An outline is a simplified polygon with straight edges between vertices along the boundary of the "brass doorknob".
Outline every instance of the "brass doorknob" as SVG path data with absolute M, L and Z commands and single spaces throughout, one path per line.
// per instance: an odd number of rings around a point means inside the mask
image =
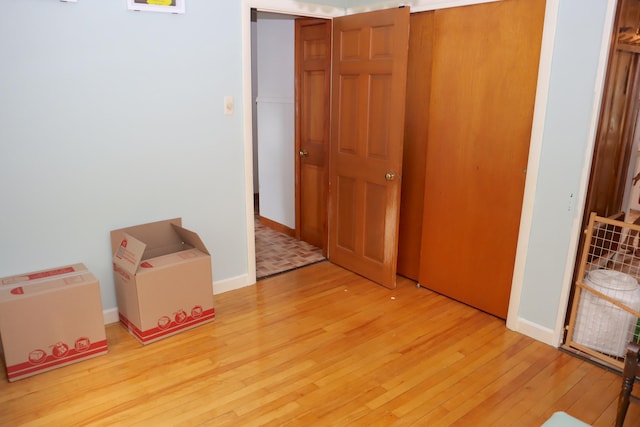
M 395 179 L 395 173 L 393 172 L 387 172 L 385 175 L 385 180 L 387 181 L 391 181 Z
M 308 155 L 308 151 L 305 149 L 299 151 L 299 155 L 301 158 L 309 156 Z

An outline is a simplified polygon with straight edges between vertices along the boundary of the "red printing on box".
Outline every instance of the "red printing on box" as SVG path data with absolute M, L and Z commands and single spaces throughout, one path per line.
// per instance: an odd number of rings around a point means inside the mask
M 105 353 L 108 349 L 106 340 L 107 339 L 89 344 L 87 338 L 79 338 L 76 342 L 75 346 L 70 348 L 65 343 L 58 343 L 52 347 L 52 354 L 46 354 L 45 350 L 35 349 L 29 356 L 29 360 L 7 367 L 7 376 L 9 380 L 17 379 L 40 371 L 49 369 L 70 363 L 75 361 Z
M 159 319 L 157 327 L 142 331 L 126 318 L 123 314 L 119 313 L 120 320 L 127 329 L 139 340 L 144 343 L 150 342 L 166 336 L 171 335 L 179 331 L 193 327 L 206 322 L 215 318 L 215 307 L 208 310 L 197 312 L 195 316 L 186 314 L 183 310 L 175 314 L 178 321 L 172 320 L 167 316 L 163 316 Z
M 33 280 L 48 277 L 65 274 L 74 272 L 76 270 L 70 266 L 68 267 L 60 268 L 31 274 L 27 275 L 29 280 Z
M 117 264 L 113 263 L 113 267 L 114 271 L 127 280 L 130 280 L 131 278 L 130 274 L 119 266 Z

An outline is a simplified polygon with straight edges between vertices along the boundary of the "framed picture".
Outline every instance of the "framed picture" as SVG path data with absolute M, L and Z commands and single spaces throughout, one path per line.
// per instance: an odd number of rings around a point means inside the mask
M 144 11 L 153 11 L 158 12 L 177 13 L 181 14 L 185 13 L 185 0 L 127 0 L 128 8 L 129 10 Z

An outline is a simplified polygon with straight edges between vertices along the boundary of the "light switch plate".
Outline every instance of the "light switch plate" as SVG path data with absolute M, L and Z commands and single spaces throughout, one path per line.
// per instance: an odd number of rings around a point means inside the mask
M 231 96 L 225 96 L 224 99 L 224 114 L 227 115 L 232 115 L 234 111 L 234 106 L 233 97 Z

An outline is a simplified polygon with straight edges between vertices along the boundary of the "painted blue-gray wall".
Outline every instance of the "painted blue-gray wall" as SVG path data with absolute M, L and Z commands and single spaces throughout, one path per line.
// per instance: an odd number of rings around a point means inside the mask
M 212 253 L 214 281 L 247 273 L 243 154 L 240 1 L 188 0 L 186 15 L 127 11 L 126 1 L 80 0 L 76 3 L 37 0 L 1 1 L 0 23 L 0 277 L 82 261 L 100 279 L 104 309 L 116 307 L 111 271 L 109 231 L 120 227 L 180 216 L 185 226 L 198 232 Z M 223 114 L 223 96 L 234 96 L 236 113 L 230 117 Z
M 608 2 L 601 0 L 561 0 L 559 4 L 543 137 L 533 215 L 519 314 L 522 319 L 553 330 L 559 310 L 565 311 L 565 307 L 560 305 L 561 290 L 567 264 L 573 261 L 575 254 L 570 252 L 573 224 L 581 218 L 581 207 L 576 204 L 580 192 L 581 176 L 591 155 L 587 151 L 593 142 L 589 140 L 594 106 L 598 101 L 594 94 Z

